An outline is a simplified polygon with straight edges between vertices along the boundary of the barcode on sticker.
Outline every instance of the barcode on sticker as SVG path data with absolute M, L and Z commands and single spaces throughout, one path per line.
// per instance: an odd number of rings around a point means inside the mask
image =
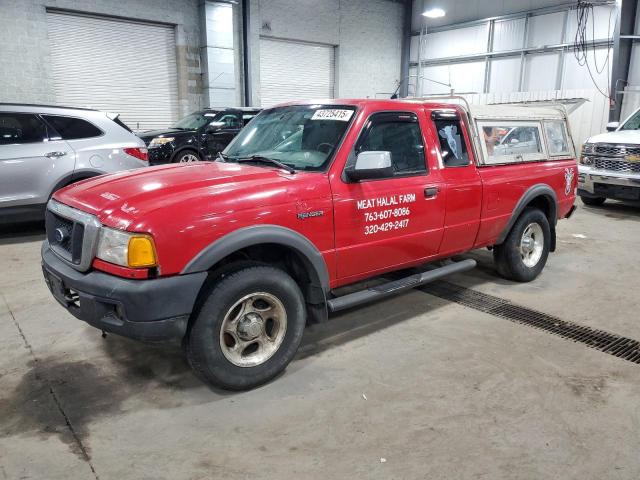
M 328 120 L 349 121 L 353 113 L 353 110 L 339 109 L 321 109 L 315 111 L 313 116 L 312 116 L 311 120 Z

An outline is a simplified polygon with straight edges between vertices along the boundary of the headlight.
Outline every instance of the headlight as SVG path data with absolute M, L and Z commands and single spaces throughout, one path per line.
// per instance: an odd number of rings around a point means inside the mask
M 583 156 L 580 159 L 580 164 L 588 166 L 590 166 L 594 164 L 593 157 Z
M 176 137 L 157 137 L 152 139 L 149 145 L 149 147 L 156 147 L 161 146 L 174 141 Z
M 594 154 L 595 152 L 595 150 L 596 144 L 592 143 L 584 143 L 582 149 L 582 154 L 585 155 Z
M 107 262 L 126 267 L 136 268 L 157 266 L 157 261 L 154 244 L 151 236 L 143 234 L 126 232 L 102 226 L 97 250 L 96 257 Z

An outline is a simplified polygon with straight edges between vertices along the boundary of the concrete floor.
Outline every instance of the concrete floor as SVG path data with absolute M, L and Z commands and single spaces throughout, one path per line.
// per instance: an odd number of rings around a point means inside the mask
M 145 345 L 112 336 L 102 340 L 99 332 L 74 319 L 55 303 L 44 285 L 39 267 L 40 229 L 24 228 L 0 234 L 0 433 L 0 479 L 84 479 L 339 478 L 636 479 L 640 477 L 640 366 L 528 327 L 472 310 L 415 290 L 395 298 L 337 316 L 327 323 L 308 328 L 301 353 L 280 378 L 254 391 L 234 394 L 210 390 L 193 376 L 178 350 Z M 559 223 L 559 244 L 540 279 L 525 286 L 500 280 L 494 274 L 489 251 L 473 252 L 480 265 L 476 271 L 450 278 L 452 282 L 496 295 L 565 319 L 640 339 L 638 280 L 640 269 L 640 208 L 612 202 L 601 208 L 580 207 L 572 219 Z

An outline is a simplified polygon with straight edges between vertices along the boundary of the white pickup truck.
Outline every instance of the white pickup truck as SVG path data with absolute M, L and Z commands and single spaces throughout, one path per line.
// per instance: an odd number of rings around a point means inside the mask
M 612 122 L 607 125 L 608 132 L 590 137 L 583 146 L 582 153 L 579 163 L 578 188 L 578 194 L 586 205 L 602 205 L 607 198 L 623 200 L 640 200 L 640 109 L 638 109 L 622 123 Z

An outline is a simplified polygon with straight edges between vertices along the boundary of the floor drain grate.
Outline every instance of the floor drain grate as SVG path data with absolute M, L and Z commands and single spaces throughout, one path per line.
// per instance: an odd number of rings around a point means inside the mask
M 640 342 L 623 336 L 566 321 L 550 315 L 525 307 L 514 304 L 504 299 L 446 282 L 438 282 L 419 287 L 422 291 L 476 310 L 521 324 L 528 325 L 571 340 L 582 343 L 590 347 L 611 355 L 636 363 L 640 364 Z

